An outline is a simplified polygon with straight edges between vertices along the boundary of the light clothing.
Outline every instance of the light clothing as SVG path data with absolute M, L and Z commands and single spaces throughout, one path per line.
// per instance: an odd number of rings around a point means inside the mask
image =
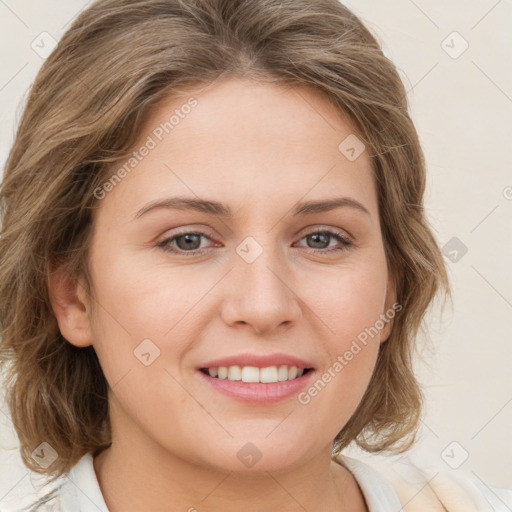
M 418 468 L 411 468 L 417 472 L 410 478 L 400 480 L 394 477 L 392 483 L 379 472 L 366 463 L 354 458 L 340 455 L 336 460 L 352 473 L 362 491 L 370 512 L 503 512 L 510 512 L 512 508 L 512 490 L 498 490 L 489 488 L 481 483 L 460 477 L 456 478 L 440 470 L 429 482 Z M 50 485 L 44 483 L 45 477 L 29 471 L 4 497 L 0 496 L 0 512 L 87 512 L 109 512 L 104 500 L 94 469 L 92 454 L 85 454 L 73 468 Z M 29 508 L 39 501 L 42 503 L 36 508 Z

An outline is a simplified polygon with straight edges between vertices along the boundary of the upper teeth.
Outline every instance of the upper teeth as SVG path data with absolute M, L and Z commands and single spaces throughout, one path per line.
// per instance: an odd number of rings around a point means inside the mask
M 294 366 L 281 365 L 283 366 L 273 366 L 261 368 L 252 366 L 246 366 L 242 367 L 237 365 L 226 367 L 218 367 L 208 368 L 208 372 L 211 377 L 216 377 L 220 379 L 236 380 L 240 380 L 244 382 L 263 383 L 274 383 L 280 381 L 292 380 L 303 375 L 305 369 Z

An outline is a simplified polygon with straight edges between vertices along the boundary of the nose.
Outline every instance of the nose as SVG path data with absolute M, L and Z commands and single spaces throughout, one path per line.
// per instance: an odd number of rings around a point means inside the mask
M 272 333 L 279 328 L 290 327 L 298 322 L 302 314 L 301 304 L 294 285 L 291 273 L 283 258 L 267 248 L 254 261 L 249 262 L 235 254 L 234 259 L 235 268 L 229 273 L 228 280 L 224 285 L 226 289 L 221 309 L 221 315 L 224 322 L 231 327 L 244 324 L 249 325 L 258 334 Z

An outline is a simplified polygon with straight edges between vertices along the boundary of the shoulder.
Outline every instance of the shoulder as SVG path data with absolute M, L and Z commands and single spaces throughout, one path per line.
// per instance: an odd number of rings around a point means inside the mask
M 389 504 L 398 499 L 398 508 L 393 509 L 408 512 L 510 512 L 512 508 L 512 489 L 493 488 L 479 481 L 457 473 L 447 471 L 442 468 L 431 468 L 427 470 L 416 465 L 406 456 L 395 457 L 369 456 L 355 458 L 341 455 L 335 459 L 352 472 L 366 498 L 370 512 L 392 510 Z
M 0 512 L 60 512 L 60 491 L 65 482 L 62 476 L 51 483 L 49 477 L 28 470 L 24 465 L 18 450 L 0 450 Z
M 71 470 L 52 482 L 49 477 L 30 471 L 22 463 L 18 450 L 1 451 L 0 474 L 0 512 L 79 512 L 94 509 L 95 512 L 108 512 L 95 474 L 92 454 L 84 455 Z

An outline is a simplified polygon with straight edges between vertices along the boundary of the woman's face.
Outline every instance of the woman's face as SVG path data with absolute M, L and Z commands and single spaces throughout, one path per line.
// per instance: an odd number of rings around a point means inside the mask
M 90 262 L 94 301 L 79 287 L 88 323 L 80 336 L 62 332 L 75 345 L 93 345 L 111 389 L 109 395 L 114 436 L 143 450 L 152 449 L 205 466 L 241 471 L 247 469 L 278 470 L 325 452 L 357 407 L 372 375 L 380 343 L 389 335 L 388 317 L 396 296 L 388 274 L 379 221 L 377 197 L 368 152 L 361 147 L 352 127 L 325 99 L 309 89 L 259 83 L 242 79 L 229 79 L 182 97 L 169 98 L 149 112 L 132 160 L 113 168 L 111 183 L 98 190 Z M 329 201 L 340 201 L 337 207 L 325 207 Z

